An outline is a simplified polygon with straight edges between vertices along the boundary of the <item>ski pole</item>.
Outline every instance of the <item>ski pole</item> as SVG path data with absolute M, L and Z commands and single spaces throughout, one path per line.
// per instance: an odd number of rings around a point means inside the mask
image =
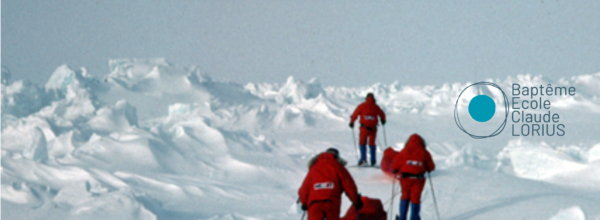
M 356 153 L 358 163 L 359 161 L 360 163 L 360 158 L 359 153 L 360 149 L 358 149 L 358 145 L 356 143 L 356 139 L 355 134 L 354 127 L 352 127 L 352 133 L 353 143 L 357 151 L 355 151 Z
M 386 148 L 389 147 L 387 143 L 386 132 L 385 125 L 382 125 L 383 129 L 384 138 L 384 142 L 386 146 Z
M 361 209 L 356 209 L 356 211 L 357 215 L 356 220 L 360 220 L 360 210 L 364 207 L 361 207 Z M 361 200 L 362 203 L 362 196 L 359 192 L 358 195 L 358 199 Z M 363 206 L 365 205 L 363 202 Z M 354 206 L 356 207 L 355 204 Z
M 438 208 L 435 195 L 434 190 L 433 184 L 430 174 L 430 172 L 427 172 L 429 180 L 432 193 L 434 203 L 436 211 L 437 219 L 440 220 Z
M 381 148 L 382 145 L 378 139 L 377 141 L 377 145 L 376 145 L 378 149 L 382 152 L 384 152 Z M 387 147 L 383 147 L 386 149 L 387 149 Z
M 389 209 L 390 215 L 393 220 L 393 214 L 394 210 L 393 212 L 394 204 L 394 199 L 396 195 L 395 194 L 395 186 L 396 174 L 394 174 L 392 188 L 392 194 L 391 203 Z
M 302 214 L 301 220 L 304 220 L 305 214 L 306 216 L 306 211 L 303 211 L 303 216 Z M 298 198 L 296 204 L 299 204 L 300 202 L 300 198 Z

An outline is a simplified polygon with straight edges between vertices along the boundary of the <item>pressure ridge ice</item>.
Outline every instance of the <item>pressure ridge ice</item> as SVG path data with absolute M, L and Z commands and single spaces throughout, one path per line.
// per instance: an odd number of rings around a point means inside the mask
M 316 79 L 302 81 L 290 76 L 283 84 L 251 83 L 245 85 L 215 80 L 201 72 L 201 67 L 188 67 L 172 64 L 163 59 L 122 59 L 110 61 L 110 74 L 95 77 L 84 68 L 73 69 L 65 65 L 58 67 L 44 86 L 22 81 L 12 81 L 9 69 L 2 68 L 2 218 L 13 219 L 298 219 L 302 214 L 290 206 L 297 200 L 296 191 L 306 173 L 306 160 L 329 147 L 337 147 L 352 164 L 356 157 L 348 122 L 351 112 L 367 93 L 373 92 L 379 105 L 388 113 L 387 136 L 390 145 L 400 148 L 411 133 L 422 133 L 440 169 L 432 174 L 443 219 L 504 219 L 508 217 L 534 219 L 600 219 L 600 127 L 596 124 L 600 117 L 600 73 L 555 80 L 529 75 L 487 80 L 505 89 L 515 82 L 524 85 L 568 85 L 577 87 L 577 97 L 551 97 L 570 129 L 565 137 L 541 138 L 512 137 L 508 131 L 493 139 L 473 140 L 454 125 L 453 112 L 456 97 L 469 82 L 421 86 L 405 85 L 399 82 L 353 88 L 324 86 Z M 392 180 L 376 169 L 350 169 L 362 194 L 388 201 Z M 423 218 L 434 218 L 430 190 L 423 194 Z M 475 96 L 478 92 L 494 97 L 502 96 L 496 91 L 468 91 L 467 95 Z M 469 103 L 459 103 L 459 108 L 466 108 Z M 380 135 L 380 152 L 385 147 Z M 350 205 L 345 199 L 343 211 Z

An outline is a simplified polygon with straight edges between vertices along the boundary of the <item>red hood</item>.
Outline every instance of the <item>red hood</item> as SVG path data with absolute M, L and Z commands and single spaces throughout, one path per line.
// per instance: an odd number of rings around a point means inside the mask
M 339 156 L 336 160 L 336 157 L 331 153 L 325 152 L 315 156 L 315 157 L 309 160 L 308 165 L 308 166 L 310 169 L 313 165 L 323 163 L 333 163 L 335 162 L 340 164 L 343 166 L 345 166 L 347 162 Z
M 425 145 L 424 141 L 420 135 L 416 134 L 412 134 L 405 145 L 405 149 L 408 151 L 413 151 L 416 149 L 425 149 Z
M 329 153 L 321 153 L 317 159 L 315 163 L 330 162 L 336 161 L 335 156 L 333 154 Z
M 376 103 L 375 99 L 371 96 L 369 96 L 367 97 L 365 102 L 369 104 L 374 104 Z

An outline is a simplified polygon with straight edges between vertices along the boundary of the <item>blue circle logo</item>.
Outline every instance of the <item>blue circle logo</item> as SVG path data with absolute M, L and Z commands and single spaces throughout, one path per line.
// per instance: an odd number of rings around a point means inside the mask
M 486 95 L 479 95 L 471 99 L 471 100 L 468 107 L 469 113 L 471 117 L 475 120 L 479 122 L 486 122 L 488 121 L 494 116 L 496 107 L 495 103 L 492 98 Z
M 473 138 L 477 139 L 481 139 L 495 136 L 501 133 L 504 129 L 507 123 L 508 116 L 509 112 L 509 102 L 507 96 L 499 86 L 493 83 L 487 82 L 478 82 L 468 86 L 460 93 L 455 105 L 454 114 L 454 118 L 457 125 L 461 130 Z M 505 110 L 504 119 L 500 125 L 495 131 L 488 135 L 476 135 L 466 130 L 462 125 L 460 121 L 458 110 L 458 105 L 460 98 L 465 91 L 472 86 L 488 86 L 497 89 L 501 92 Z M 496 110 L 496 106 L 494 100 L 490 97 L 486 95 L 478 95 L 470 100 L 468 110 L 471 118 L 478 122 L 487 122 L 492 119 L 495 114 Z

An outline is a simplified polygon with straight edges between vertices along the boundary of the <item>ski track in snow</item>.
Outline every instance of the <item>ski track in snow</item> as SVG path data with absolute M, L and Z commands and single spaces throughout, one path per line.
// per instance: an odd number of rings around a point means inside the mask
M 357 88 L 324 87 L 315 79 L 305 82 L 290 77 L 284 84 L 251 83 L 246 85 L 215 81 L 195 67 L 178 66 L 161 59 L 124 59 L 110 61 L 111 72 L 104 77 L 94 77 L 84 69 L 74 70 L 65 65 L 58 67 L 44 87 L 24 81 L 11 82 L 8 70 L 2 68 L 2 219 L 227 219 L 236 220 L 265 219 L 299 219 L 302 214 L 296 205 L 297 190 L 307 171 L 306 164 L 309 158 L 330 147 L 338 148 L 351 165 L 356 162 L 356 149 L 353 145 L 352 132 L 347 126 L 350 113 L 368 92 L 373 92 L 389 118 L 386 128 L 388 144 L 399 150 L 410 133 L 420 133 L 425 139 L 439 169 L 431 174 L 442 219 L 600 219 L 600 125 L 600 73 L 555 80 L 540 76 L 522 75 L 501 80 L 488 79 L 503 88 L 509 88 L 513 82 L 529 86 L 576 86 L 576 97 L 552 97 L 553 111 L 558 111 L 568 133 L 562 137 L 512 137 L 508 128 L 497 137 L 479 140 L 470 138 L 456 127 L 452 116 L 456 97 L 469 82 L 427 86 L 402 85 L 397 82 Z M 393 180 L 377 169 L 349 169 L 363 195 L 381 199 L 388 210 Z M 423 194 L 422 219 L 436 219 L 429 184 Z M 471 96 L 482 93 L 497 97 L 497 91 L 469 91 L 464 94 Z M 385 141 L 380 130 L 378 140 L 380 161 Z M 349 200 L 343 199 L 342 214 L 350 205 Z M 397 214 L 398 197 L 392 211 Z M 469 103 L 459 103 L 459 108 L 466 108 Z

